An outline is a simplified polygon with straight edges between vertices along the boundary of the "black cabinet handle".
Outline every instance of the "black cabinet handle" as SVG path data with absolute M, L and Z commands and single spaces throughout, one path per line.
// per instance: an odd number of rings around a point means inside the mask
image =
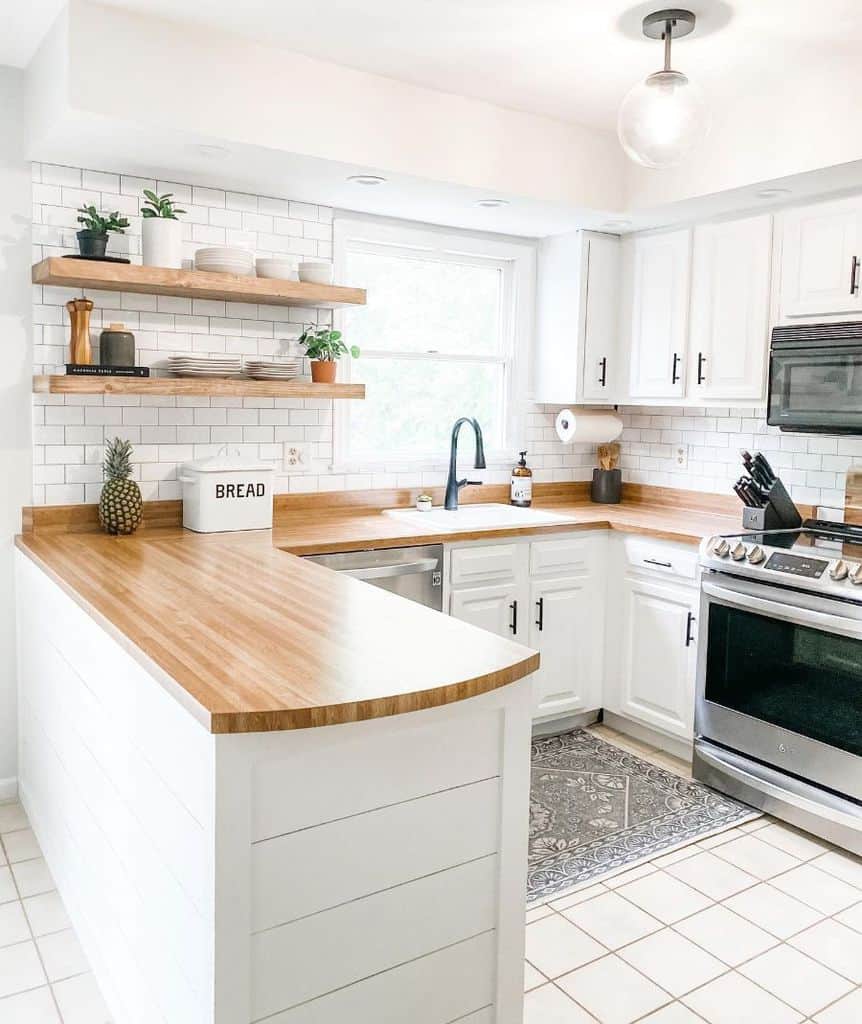
M 539 598 L 536 602 L 537 607 L 538 617 L 535 622 L 535 625 L 538 627 L 539 631 L 543 631 L 543 598 Z
M 672 568 L 672 563 L 649 558 L 642 559 L 646 565 L 647 564 L 667 568 Z
M 850 289 L 850 295 L 855 295 L 858 290 L 858 273 L 860 262 L 857 256 L 853 255 L 851 262 Z
M 704 366 L 706 359 L 702 352 L 698 354 L 697 379 L 697 385 L 705 384 L 705 379 Z
M 695 616 L 689 611 L 687 618 L 685 647 L 689 647 L 694 641 L 694 637 L 692 633 L 692 628 L 696 621 Z
M 679 353 L 674 353 L 673 357 L 672 372 L 672 384 L 676 384 L 680 379 L 678 372 L 679 364 L 681 360 Z
M 599 362 L 599 365 L 601 369 L 601 375 L 598 382 L 599 382 L 600 386 L 605 387 L 607 378 L 607 357 L 603 357 Z
M 509 627 L 514 634 L 517 634 L 517 609 L 518 603 L 515 599 L 509 606 L 512 613 L 511 621 Z

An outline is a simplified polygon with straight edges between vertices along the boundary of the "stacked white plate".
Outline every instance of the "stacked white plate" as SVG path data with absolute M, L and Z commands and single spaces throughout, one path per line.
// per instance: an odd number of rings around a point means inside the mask
M 302 370 L 302 358 L 288 358 L 277 360 L 249 359 L 244 360 L 244 371 L 249 378 L 260 380 L 288 380 L 299 376 Z
M 253 251 L 238 248 L 220 247 L 198 249 L 195 253 L 195 269 L 199 271 L 218 273 L 228 273 L 246 276 L 255 276 L 255 260 Z
M 211 357 L 169 356 L 168 361 L 169 369 L 179 377 L 216 377 L 221 378 L 241 375 L 242 369 L 242 362 L 241 357 Z

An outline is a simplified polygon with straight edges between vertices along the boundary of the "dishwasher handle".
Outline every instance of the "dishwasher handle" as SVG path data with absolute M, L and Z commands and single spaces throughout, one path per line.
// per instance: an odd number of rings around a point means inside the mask
M 383 565 L 337 570 L 345 574 L 361 580 L 372 580 L 396 577 L 433 571 L 438 567 L 438 559 L 429 557 L 410 562 L 394 563 Z

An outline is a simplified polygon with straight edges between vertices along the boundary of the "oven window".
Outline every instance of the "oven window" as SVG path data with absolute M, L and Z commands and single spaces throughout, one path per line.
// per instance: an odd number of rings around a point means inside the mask
M 718 604 L 710 604 L 705 695 L 709 701 L 857 755 L 862 755 L 862 640 L 848 638 Z
M 862 357 L 857 350 L 811 354 L 774 352 L 772 356 L 768 416 L 768 423 L 794 427 L 826 427 L 839 423 L 843 430 L 862 422 Z

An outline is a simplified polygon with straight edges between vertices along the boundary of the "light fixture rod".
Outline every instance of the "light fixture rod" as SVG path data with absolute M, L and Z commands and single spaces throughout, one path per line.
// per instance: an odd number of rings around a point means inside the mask
M 664 71 L 671 71 L 671 55 L 672 35 L 674 22 L 670 19 L 665 22 L 665 29 L 663 34 L 664 42 Z

